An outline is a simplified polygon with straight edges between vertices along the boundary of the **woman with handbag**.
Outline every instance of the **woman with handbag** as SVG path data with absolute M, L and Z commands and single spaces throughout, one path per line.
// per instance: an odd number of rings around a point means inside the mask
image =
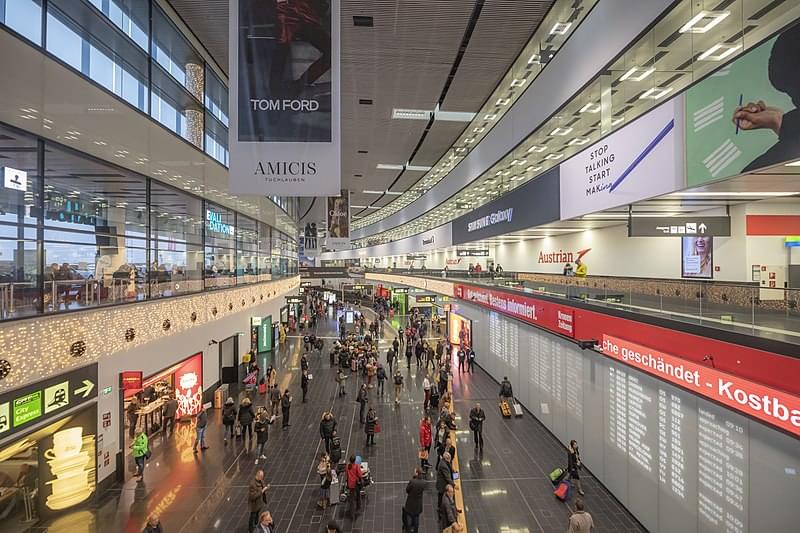
M 351 455 L 346 470 L 346 478 L 349 502 L 349 513 L 351 519 L 355 519 L 358 512 L 361 508 L 361 496 L 360 494 L 363 481 L 363 475 L 361 471 L 360 465 L 356 464 L 356 459 L 354 455 Z
M 365 430 L 366 436 L 366 446 L 375 445 L 375 441 L 374 439 L 375 433 L 380 432 L 380 427 L 378 423 L 378 418 L 372 406 L 370 406 L 366 418 Z

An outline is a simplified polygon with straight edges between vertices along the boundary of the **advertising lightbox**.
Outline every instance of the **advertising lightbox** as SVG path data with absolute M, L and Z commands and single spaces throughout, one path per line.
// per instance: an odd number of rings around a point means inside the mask
M 682 273 L 682 277 L 700 279 L 712 279 L 714 270 L 713 265 L 713 237 L 707 236 L 687 236 L 682 238 L 682 255 L 681 259 Z

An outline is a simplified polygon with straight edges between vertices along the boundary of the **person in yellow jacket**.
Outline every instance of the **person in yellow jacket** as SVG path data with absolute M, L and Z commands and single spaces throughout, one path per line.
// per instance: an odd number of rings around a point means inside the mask
M 588 272 L 586 264 L 580 259 L 576 259 L 576 266 L 574 275 L 577 277 L 585 278 Z

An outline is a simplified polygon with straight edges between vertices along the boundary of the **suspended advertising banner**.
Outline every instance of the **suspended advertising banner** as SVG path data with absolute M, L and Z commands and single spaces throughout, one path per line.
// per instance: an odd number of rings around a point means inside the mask
M 349 190 L 340 190 L 340 197 L 327 197 L 327 233 L 326 244 L 328 248 L 335 250 L 349 247 L 350 241 L 350 223 Z
M 320 196 L 337 194 L 340 187 L 340 97 L 339 0 L 230 0 L 230 127 L 229 131 L 230 169 L 230 191 L 235 194 L 298 196 Z

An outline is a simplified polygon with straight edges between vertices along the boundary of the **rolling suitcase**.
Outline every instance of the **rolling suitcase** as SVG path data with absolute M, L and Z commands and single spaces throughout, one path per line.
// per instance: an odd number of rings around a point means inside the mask
M 560 482 L 566 475 L 566 471 L 561 468 L 556 468 L 548 475 L 552 483 L 557 486 Z
M 520 404 L 514 400 L 513 404 L 513 408 L 514 416 L 517 417 L 522 417 L 523 415 L 523 410 L 521 404 Z
M 501 413 L 504 418 L 509 418 L 512 416 L 511 412 L 511 408 L 506 400 L 504 400 L 499 403 L 500 407 Z
M 560 501 L 565 502 L 569 499 L 571 491 L 571 482 L 567 479 L 563 479 L 558 485 L 554 492 L 555 497 L 559 499 Z

